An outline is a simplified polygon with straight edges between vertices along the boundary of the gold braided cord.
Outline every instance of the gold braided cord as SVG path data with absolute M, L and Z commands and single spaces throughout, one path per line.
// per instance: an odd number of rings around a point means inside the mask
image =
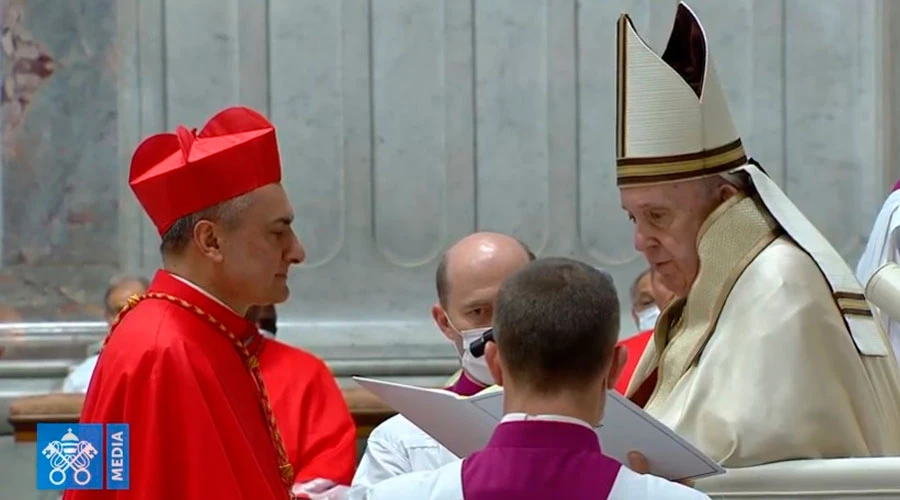
M 291 499 L 295 498 L 292 492 L 294 476 L 293 468 L 288 458 L 282 437 L 277 425 L 266 388 L 260 371 L 258 358 L 250 353 L 246 346 L 235 335 L 214 317 L 196 306 L 180 298 L 168 294 L 156 292 L 149 292 L 141 295 L 136 294 L 129 297 L 128 302 L 117 315 L 103 344 L 103 349 L 108 342 L 115 327 L 126 313 L 137 306 L 142 301 L 149 298 L 166 300 L 194 313 L 208 322 L 221 333 L 230 339 L 253 378 L 258 392 L 260 407 L 266 420 L 271 440 L 278 454 L 280 475 L 287 488 Z

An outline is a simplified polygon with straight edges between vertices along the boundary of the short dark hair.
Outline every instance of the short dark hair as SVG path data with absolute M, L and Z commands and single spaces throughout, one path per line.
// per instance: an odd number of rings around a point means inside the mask
M 612 278 L 604 272 L 582 262 L 567 258 L 555 257 L 535 260 L 512 275 L 501 287 L 496 300 L 493 321 L 494 334 L 499 350 L 511 377 L 530 390 L 543 394 L 551 393 L 563 389 L 581 389 L 594 380 L 600 371 L 608 366 L 618 337 L 620 317 L 619 302 Z
M 449 279 L 447 271 L 449 250 L 443 253 L 436 270 L 435 279 L 437 294 L 440 305 L 446 308 L 447 304 L 447 299 L 449 292 Z M 537 258 L 530 248 L 524 242 L 517 238 L 514 238 L 528 257 L 529 262 L 533 261 Z
M 149 281 L 142 276 L 137 276 L 127 275 L 112 278 L 104 294 L 103 302 L 105 311 L 112 317 L 120 311 L 114 310 L 110 307 L 109 302 L 111 295 L 119 288 L 124 285 L 134 283 L 140 284 L 145 289 L 149 287 Z
M 206 220 L 223 223 L 228 228 L 236 227 L 239 222 L 242 211 L 246 209 L 250 201 L 248 195 L 242 195 L 189 215 L 180 218 L 164 233 L 160 246 L 160 251 L 163 256 L 181 254 L 187 247 L 193 236 L 194 227 L 200 220 Z

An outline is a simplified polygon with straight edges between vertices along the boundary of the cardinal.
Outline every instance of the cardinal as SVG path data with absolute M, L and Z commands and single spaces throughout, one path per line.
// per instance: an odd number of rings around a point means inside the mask
M 130 431 L 130 483 L 126 489 L 84 490 L 68 490 L 64 500 L 225 498 L 254 500 L 291 498 L 295 476 L 260 369 L 260 353 L 265 340 L 245 315 L 253 304 L 278 304 L 289 298 L 288 275 L 290 267 L 303 261 L 306 253 L 291 225 L 295 215 L 281 182 L 281 166 L 275 127 L 259 113 L 246 107 L 232 107 L 217 113 L 198 133 L 181 126 L 175 132 L 150 136 L 138 146 L 131 161 L 129 185 L 159 234 L 162 263 L 144 294 L 133 296 L 117 317 L 101 351 L 79 420 L 84 423 L 127 423 Z

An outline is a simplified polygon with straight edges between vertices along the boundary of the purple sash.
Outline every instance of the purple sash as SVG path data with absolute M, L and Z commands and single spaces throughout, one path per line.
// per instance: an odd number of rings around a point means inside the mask
M 576 424 L 548 421 L 531 420 L 501 423 L 486 447 L 462 460 L 462 485 L 465 500 L 512 499 L 522 500 L 579 499 L 604 500 L 608 498 L 621 466 L 619 462 L 602 454 L 598 437 L 594 431 Z
M 466 397 L 474 395 L 486 388 L 486 386 L 482 385 L 477 382 L 472 380 L 466 375 L 465 371 L 460 371 L 460 375 L 455 383 L 445 389 L 455 393 L 461 396 L 466 396 Z

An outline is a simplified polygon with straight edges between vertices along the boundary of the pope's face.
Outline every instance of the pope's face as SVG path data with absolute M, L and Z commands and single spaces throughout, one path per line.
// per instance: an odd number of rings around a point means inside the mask
M 698 272 L 699 264 L 697 241 L 700 228 L 717 204 L 714 193 L 704 181 L 697 180 L 646 186 L 624 187 L 620 189 L 621 204 L 634 224 L 634 247 L 644 255 L 661 285 L 678 296 L 686 296 Z
M 305 250 L 291 227 L 294 215 L 292 207 L 281 184 L 270 184 L 249 193 L 250 201 L 245 211 L 240 215 L 238 225 L 234 228 L 224 232 L 221 242 L 222 261 L 221 270 L 232 294 L 246 305 L 275 304 L 283 302 L 289 297 L 288 274 L 290 266 L 302 262 L 305 258 Z

